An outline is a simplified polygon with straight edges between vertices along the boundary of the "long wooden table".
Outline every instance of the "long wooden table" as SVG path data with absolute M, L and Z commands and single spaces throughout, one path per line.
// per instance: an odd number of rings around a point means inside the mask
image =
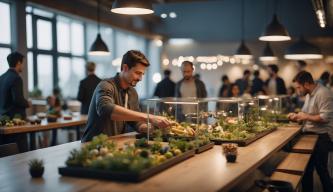
M 227 191 L 236 186 L 250 174 L 291 140 L 300 131 L 300 127 L 296 126 L 280 127 L 274 132 L 258 140 L 246 147 L 240 147 L 238 157 L 236 163 L 226 163 L 226 159 L 222 154 L 221 146 L 216 146 L 212 149 L 201 154 L 199 154 L 160 173 L 140 183 L 126 183 L 89 179 L 85 179 L 70 177 L 64 177 L 58 174 L 58 167 L 63 166 L 71 150 L 75 148 L 80 148 L 81 144 L 79 141 L 48 148 L 37 150 L 0 159 L 0 191 L 61 191 L 65 192 L 70 191 L 134 191 L 212 191 Z M 34 158 L 40 158 L 44 160 L 45 164 L 45 172 L 42 179 L 31 179 L 28 170 L 28 161 Z
M 78 115 L 80 116 L 75 116 L 70 120 L 64 120 L 64 118 L 63 117 L 58 119 L 57 122 L 55 122 L 51 123 L 47 122 L 46 118 L 43 119 L 40 125 L 31 125 L 31 124 L 20 126 L 4 127 L 0 127 L 0 135 L 7 135 L 16 134 L 29 133 L 30 135 L 30 149 L 33 149 L 32 150 L 36 148 L 35 143 L 36 138 L 35 136 L 35 132 L 38 132 L 50 130 L 63 128 L 68 127 L 75 127 L 76 129 L 77 138 L 79 141 L 80 137 L 80 126 L 85 125 L 87 121 L 87 116 L 85 115 Z

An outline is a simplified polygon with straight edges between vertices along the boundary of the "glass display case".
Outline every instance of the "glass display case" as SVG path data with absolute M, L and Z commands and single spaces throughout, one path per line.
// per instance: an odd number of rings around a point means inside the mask
M 269 121 L 274 121 L 279 122 L 288 121 L 287 116 L 287 114 L 293 110 L 292 108 L 292 104 L 289 96 L 286 95 L 272 96 L 261 95 L 257 97 L 259 101 L 260 117 L 265 118 Z

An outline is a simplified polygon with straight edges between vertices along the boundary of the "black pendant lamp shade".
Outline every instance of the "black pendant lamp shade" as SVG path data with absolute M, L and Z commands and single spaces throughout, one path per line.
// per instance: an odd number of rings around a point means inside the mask
M 259 40 L 264 41 L 286 41 L 291 39 L 288 32 L 284 26 L 279 22 L 276 14 L 274 14 L 272 22 L 266 27 L 266 29 L 261 37 L 259 37 Z
M 115 0 L 115 2 L 113 3 L 111 11 L 115 13 L 121 14 L 132 15 L 143 15 L 150 14 L 154 13 L 152 5 L 152 2 L 149 0 Z
M 259 57 L 260 61 L 273 61 L 277 60 L 277 57 L 275 56 L 273 51 L 269 43 L 267 42 L 263 51 L 262 56 Z
M 100 4 L 100 0 L 98 0 L 97 11 L 97 16 L 98 28 L 98 32 L 97 36 L 90 49 L 89 54 L 90 55 L 101 56 L 105 55 L 109 55 L 110 53 L 107 46 L 103 40 L 102 39 L 100 32 L 100 9 L 99 11 Z
M 96 38 L 91 47 L 89 53 L 91 55 L 108 55 L 109 53 L 108 47 L 107 46 L 104 41 L 103 41 L 101 36 L 100 33 L 98 33 Z
M 234 56 L 241 59 L 251 59 L 252 57 L 252 55 L 249 49 L 246 45 L 244 41 L 245 40 L 242 40 L 240 45 L 237 50 L 235 55 Z
M 316 59 L 320 59 L 323 58 L 320 48 L 306 41 L 302 36 L 298 41 L 290 46 L 289 46 L 285 52 L 285 57 L 286 59 L 297 60 Z

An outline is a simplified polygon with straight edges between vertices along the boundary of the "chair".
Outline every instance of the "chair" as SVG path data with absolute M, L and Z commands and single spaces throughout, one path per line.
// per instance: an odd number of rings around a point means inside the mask
M 0 158 L 12 155 L 18 154 L 19 152 L 18 147 L 16 143 L 10 143 L 8 144 L 0 145 Z

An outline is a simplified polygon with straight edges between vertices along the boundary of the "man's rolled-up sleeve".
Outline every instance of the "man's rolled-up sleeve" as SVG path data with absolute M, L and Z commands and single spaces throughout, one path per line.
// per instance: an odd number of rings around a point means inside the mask
M 101 116 L 107 116 L 111 115 L 115 106 L 115 102 L 113 97 L 115 92 L 114 87 L 106 82 L 102 82 L 97 86 L 96 91 L 96 101 L 95 99 L 96 105 L 96 110 L 98 115 Z
M 319 106 L 319 114 L 322 119 L 326 122 L 332 120 L 333 116 L 333 97 L 330 95 L 320 95 L 319 99 L 318 97 L 320 103 Z

